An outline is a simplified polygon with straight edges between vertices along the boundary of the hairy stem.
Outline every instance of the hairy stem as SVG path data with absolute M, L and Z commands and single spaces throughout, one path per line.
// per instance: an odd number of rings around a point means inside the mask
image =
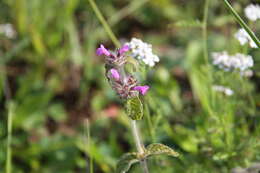
M 140 136 L 139 131 L 137 127 L 136 120 L 131 120 L 131 125 L 132 131 L 136 146 L 137 150 L 139 153 L 139 154 L 143 154 L 144 153 L 144 149 Z
M 104 17 L 99 9 L 96 4 L 94 0 L 88 0 L 91 6 L 95 13 L 95 14 L 103 26 L 108 35 L 116 47 L 120 47 L 120 43 L 118 39 L 116 37 L 112 31 L 110 27 L 106 21 Z
M 140 135 L 140 133 L 137 126 L 136 121 L 137 120 L 131 120 L 131 127 L 135 143 L 137 150 L 139 154 L 143 154 L 144 152 L 144 148 Z M 143 170 L 144 173 L 149 173 L 149 171 L 147 165 L 146 159 L 139 161 L 141 162 L 141 166 Z
M 250 36 L 251 38 L 255 43 L 258 47 L 259 49 L 260 47 L 260 42 L 259 40 L 254 33 L 249 27 L 238 14 L 233 8 L 229 2 L 227 1 L 229 0 L 223 0 L 224 3 L 229 10 L 236 19 L 237 21 L 241 26 L 242 27 L 243 27 Z
M 12 171 L 12 150 L 11 146 L 12 140 L 12 127 L 13 111 L 13 105 L 10 101 L 7 105 L 8 111 L 8 115 L 7 119 L 8 123 L 6 124 L 8 124 L 7 135 L 7 145 L 6 162 L 6 173 L 11 173 Z

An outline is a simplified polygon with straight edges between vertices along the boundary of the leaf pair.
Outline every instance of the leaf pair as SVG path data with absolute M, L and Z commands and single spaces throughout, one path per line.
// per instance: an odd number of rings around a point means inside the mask
M 179 154 L 169 147 L 165 145 L 158 143 L 154 143 L 156 144 L 151 144 L 145 149 L 145 153 L 141 154 L 141 155 L 135 152 L 131 153 L 127 153 L 122 156 L 117 165 L 116 172 L 117 173 L 125 173 L 130 169 L 132 165 L 140 161 L 154 155 L 167 155 L 175 157 L 178 157 L 179 155 Z

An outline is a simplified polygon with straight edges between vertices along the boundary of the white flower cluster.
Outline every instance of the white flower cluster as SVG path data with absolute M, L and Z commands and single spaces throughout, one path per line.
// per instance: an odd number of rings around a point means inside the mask
M 247 18 L 252 21 L 257 21 L 255 20 L 260 19 L 260 6 L 258 5 L 251 4 L 247 6 L 244 11 Z
M 14 38 L 16 36 L 16 32 L 13 27 L 12 24 L 6 23 L 8 24 L 0 24 L 0 34 L 2 34 L 9 38 Z
M 126 43 L 129 47 L 131 52 L 131 56 L 138 59 L 138 60 L 142 60 L 145 64 L 150 66 L 153 67 L 157 61 L 158 63 L 159 61 L 159 57 L 157 55 L 153 54 L 152 49 L 152 45 L 144 42 L 141 40 L 136 38 L 132 38 L 130 42 Z
M 213 87 L 212 87 L 214 91 L 220 92 L 226 94 L 224 95 L 230 96 L 234 94 L 233 90 L 229 88 L 219 85 L 213 85 Z
M 249 43 L 250 47 L 255 48 L 257 48 L 257 46 L 254 41 L 253 41 L 249 35 L 245 30 L 246 29 L 242 29 L 242 28 L 240 29 L 236 32 L 234 36 L 235 36 L 235 38 L 239 41 L 241 45 L 246 45 L 244 44 Z
M 252 56 L 248 55 L 246 55 L 238 53 L 234 55 L 230 55 L 225 51 L 223 52 L 218 52 L 212 53 L 213 63 L 213 64 L 226 71 L 234 70 L 238 70 L 241 72 L 248 70 L 251 67 L 253 67 L 254 63 Z

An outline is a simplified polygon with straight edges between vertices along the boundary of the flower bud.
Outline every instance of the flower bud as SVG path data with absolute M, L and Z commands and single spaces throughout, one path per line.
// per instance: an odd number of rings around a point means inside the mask
M 136 86 L 132 89 L 138 91 L 143 95 L 145 95 L 147 91 L 148 91 L 150 87 L 146 85 L 144 86 Z

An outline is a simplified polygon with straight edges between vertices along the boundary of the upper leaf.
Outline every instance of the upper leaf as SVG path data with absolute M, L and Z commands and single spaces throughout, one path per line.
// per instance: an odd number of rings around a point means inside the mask
M 178 153 L 169 147 L 165 145 L 158 143 L 154 143 L 156 144 L 151 144 L 146 148 L 146 152 L 145 153 L 146 157 L 148 157 L 154 155 L 158 155 L 165 154 L 171 156 L 178 157 L 179 155 L 179 153 Z
M 134 153 L 127 153 L 123 155 L 117 164 L 116 173 L 125 173 L 130 169 L 131 165 L 139 161 L 138 158 L 138 154 L 133 152 Z
M 138 96 L 131 98 L 127 100 L 126 105 L 126 114 L 133 120 L 141 120 L 143 116 L 143 105 L 141 101 Z

